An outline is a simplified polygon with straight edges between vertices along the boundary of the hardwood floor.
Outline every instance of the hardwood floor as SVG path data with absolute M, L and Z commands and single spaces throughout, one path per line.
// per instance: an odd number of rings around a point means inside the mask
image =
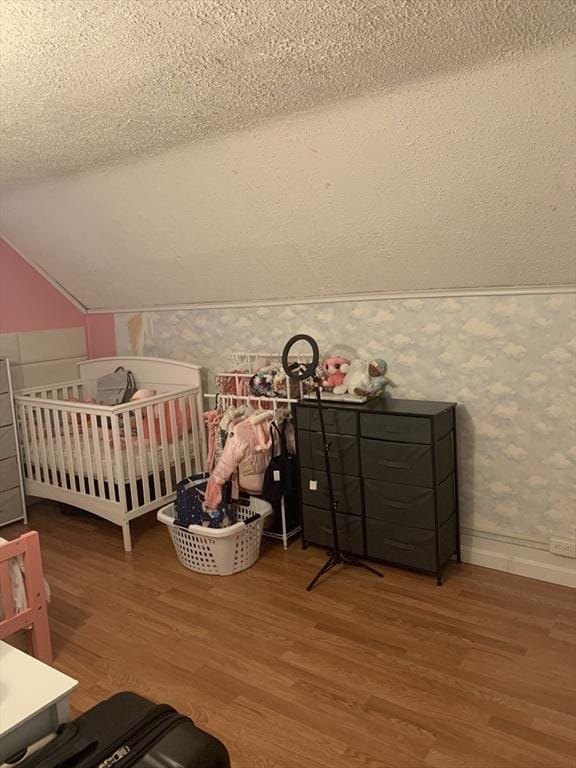
M 45 572 L 52 589 L 50 616 L 57 667 L 81 681 L 71 705 L 80 712 L 116 691 L 127 688 L 175 706 L 228 745 L 234 768 L 572 768 L 576 765 L 576 594 L 569 589 L 467 565 L 449 567 L 444 587 L 436 588 L 434 579 L 386 568 L 384 580 L 352 568 L 331 575 L 310 594 L 303 588 L 326 557 L 321 549 L 302 550 L 298 541 L 285 553 L 277 543 L 264 542 L 261 559 L 251 570 L 228 578 L 196 575 L 179 566 L 166 529 L 149 518 L 135 522 L 135 552 L 124 554 L 119 529 L 96 518 L 64 518 L 54 506 L 40 504 L 32 507 L 31 524 L 40 531 Z

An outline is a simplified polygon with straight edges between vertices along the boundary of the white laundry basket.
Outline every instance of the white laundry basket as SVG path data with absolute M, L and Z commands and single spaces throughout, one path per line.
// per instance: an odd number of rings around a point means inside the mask
M 238 522 L 225 528 L 215 529 L 191 524 L 187 529 L 174 523 L 175 513 L 174 504 L 170 504 L 157 512 L 157 519 L 167 525 L 180 563 L 191 570 L 201 573 L 225 576 L 247 569 L 255 563 L 258 559 L 265 519 L 272 514 L 272 507 L 268 502 L 250 496 L 234 505 Z M 255 516 L 259 517 L 245 523 Z

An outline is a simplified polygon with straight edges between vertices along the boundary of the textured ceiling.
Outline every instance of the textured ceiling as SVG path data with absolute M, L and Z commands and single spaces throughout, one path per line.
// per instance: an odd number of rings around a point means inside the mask
M 555 45 L 571 33 L 574 2 L 568 0 L 234 0 L 1 0 L 1 171 L 3 180 L 19 180 L 58 175 L 126 161 L 141 153 L 157 153 L 175 145 L 205 139 L 346 98 L 395 89 L 410 82 L 470 68 L 491 60 L 505 61 L 536 47 Z
M 197 144 L 174 148 L 153 157 L 48 181 L 14 186 L 2 196 L 1 233 L 25 255 L 34 259 L 89 308 L 320 296 L 362 292 L 575 282 L 574 185 L 574 97 L 576 82 L 574 50 L 561 46 L 508 62 L 444 76 L 381 95 L 361 98 Z

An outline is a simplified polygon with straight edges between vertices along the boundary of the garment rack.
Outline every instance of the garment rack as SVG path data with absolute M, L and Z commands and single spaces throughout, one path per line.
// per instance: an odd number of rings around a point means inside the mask
M 224 403 L 226 407 L 240 401 L 252 403 L 257 403 L 271 407 L 270 409 L 275 417 L 280 405 L 285 404 L 293 404 L 299 401 L 293 398 L 274 398 L 262 396 L 242 396 L 229 394 L 213 393 L 205 393 L 204 398 L 211 399 Z M 280 506 L 281 512 L 282 532 L 278 533 L 264 530 L 263 535 L 269 538 L 283 541 L 283 548 L 287 549 L 289 540 L 301 533 L 302 527 L 299 525 L 287 531 L 285 504 L 284 497 L 282 497 Z
M 238 401 L 256 405 L 261 408 L 272 410 L 274 417 L 280 406 L 296 404 L 304 395 L 304 385 L 300 383 L 299 398 L 287 397 L 273 397 L 249 395 L 237 395 L 230 393 L 205 393 L 204 398 L 214 400 L 227 406 L 236 404 Z M 236 352 L 230 356 L 233 367 L 239 368 L 244 367 L 252 368 L 259 362 L 265 361 L 264 365 L 270 365 L 275 363 L 281 365 L 281 354 Z M 284 496 L 281 500 L 281 511 L 282 533 L 271 532 L 264 530 L 263 535 L 269 538 L 283 541 L 283 549 L 287 549 L 288 541 L 301 533 L 302 525 L 287 531 L 285 505 Z M 221 371 L 215 374 L 215 378 L 232 378 L 236 380 L 236 388 L 238 391 L 240 380 L 251 378 L 255 372 Z M 294 360 L 300 360 L 302 356 L 294 356 Z M 286 383 L 288 393 L 289 382 L 287 378 Z

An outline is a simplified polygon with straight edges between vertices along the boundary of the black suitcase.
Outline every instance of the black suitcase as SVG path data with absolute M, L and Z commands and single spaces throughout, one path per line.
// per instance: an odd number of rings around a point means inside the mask
M 18 768 L 113 768 L 203 768 L 231 768 L 227 750 L 219 740 L 196 727 L 191 719 L 180 714 L 169 705 L 157 705 L 134 693 L 122 692 L 95 706 L 72 722 L 61 726 L 56 737 L 44 747 L 18 764 Z

